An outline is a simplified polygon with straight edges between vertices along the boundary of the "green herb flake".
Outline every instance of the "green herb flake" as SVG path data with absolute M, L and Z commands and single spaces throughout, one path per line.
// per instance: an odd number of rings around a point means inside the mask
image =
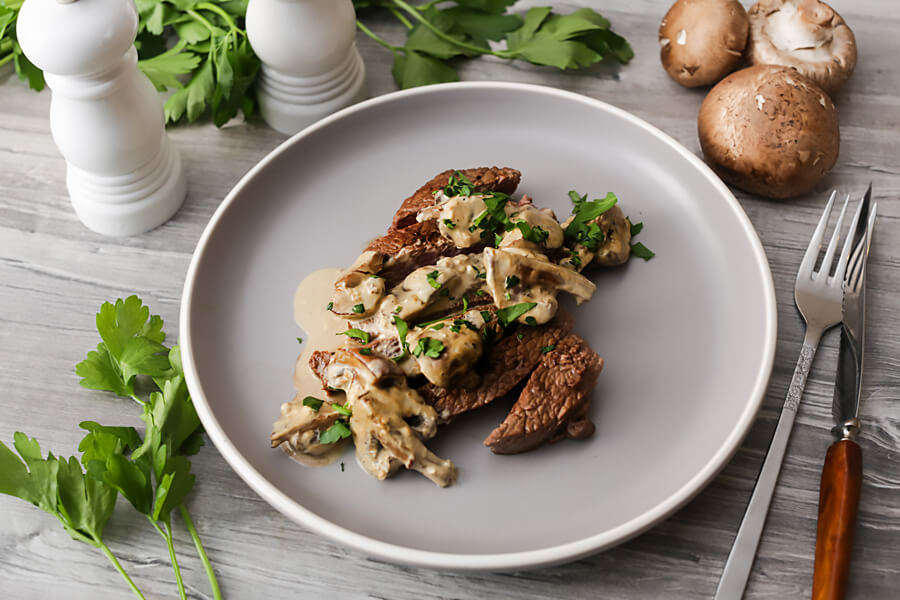
M 344 416 L 351 416 L 352 412 L 346 405 L 342 405 L 337 403 L 332 403 L 331 406 L 334 411 Z
M 631 223 L 630 231 L 632 237 L 636 236 L 642 231 L 643 227 L 643 222 L 636 223 L 632 223 L 629 217 L 629 223 Z
M 572 265 L 576 267 L 582 266 L 582 261 L 578 254 L 576 250 L 570 250 L 570 255 L 569 259 Z
M 303 338 L 299 337 L 296 338 L 296 339 L 299 345 L 303 343 Z
M 435 330 L 439 330 L 443 329 L 444 325 L 443 323 L 437 323 L 439 324 L 432 325 L 430 328 L 430 329 Z
M 406 339 L 409 330 L 408 323 L 402 318 L 395 316 L 393 321 L 398 333 L 398 337 L 401 343 L 402 353 L 400 356 L 394 358 L 394 360 L 399 360 L 408 355 L 409 349 Z
M 434 270 L 427 274 L 426 278 L 430 286 L 435 289 L 439 289 L 442 288 L 442 284 L 437 281 L 437 279 L 440 275 L 440 271 Z
M 538 305 L 534 302 L 526 302 L 499 309 L 496 314 L 499 322 L 502 326 L 506 327 L 520 317 Z
M 356 339 L 364 344 L 368 344 L 370 340 L 370 334 L 364 331 L 357 328 L 351 328 L 343 332 L 338 333 L 335 335 L 345 335 L 351 338 Z
M 342 460 L 340 463 L 340 468 L 341 472 L 345 472 L 345 464 Z
M 475 292 L 476 296 L 483 296 L 487 295 L 487 291 L 486 293 L 485 290 L 481 289 L 479 289 Z
M 517 339 L 521 341 L 524 337 L 524 334 L 520 332 L 516 334 Z
M 317 411 L 320 409 L 324 401 L 311 396 L 306 396 L 302 402 L 303 405 L 311 408 L 312 410 Z
M 644 259 L 645 261 L 649 260 L 655 256 L 655 253 L 648 248 L 641 242 L 636 243 L 631 245 L 631 254 L 640 258 Z
M 480 311 L 480 315 L 481 315 L 485 323 L 489 322 L 491 320 L 492 316 L 492 315 L 490 311 L 482 310 L 484 311 Z
M 402 307 L 401 306 L 397 306 L 394 310 L 395 315 L 396 314 L 398 314 L 402 311 Z
M 533 316 L 529 316 L 525 318 L 525 324 L 532 327 L 536 327 L 538 324 L 536 320 Z
M 450 219 L 445 219 L 444 218 L 443 223 L 447 229 L 451 230 L 455 229 L 456 225 L 457 224 Z
M 445 347 L 442 341 L 431 338 L 423 337 L 418 340 L 417 346 L 413 349 L 412 354 L 416 357 L 423 355 L 429 358 L 435 359 L 439 358 L 442 353 L 445 349 Z
M 541 353 L 544 354 L 548 353 L 554 350 L 557 347 L 554 345 L 549 345 L 547 346 L 543 346 L 541 349 Z
M 343 439 L 350 437 L 352 433 L 348 426 L 341 420 L 338 420 L 327 429 L 319 432 L 318 440 L 320 444 L 328 444 L 335 443 Z
M 359 353 L 366 356 L 370 356 L 374 353 L 373 352 L 372 348 L 364 347 L 359 349 Z
M 353 306 L 352 311 L 353 313 L 360 314 L 365 312 L 365 308 L 363 304 L 360 303 Z
M 327 310 L 331 311 L 333 308 L 333 302 L 329 302 L 326 306 L 326 310 Z
M 467 312 L 469 307 L 468 297 L 464 294 L 462 297 L 463 308 L 463 312 Z
M 589 223 L 617 204 L 617 197 L 612 193 L 608 193 L 605 198 L 588 201 L 587 194 L 581 195 L 574 191 L 569 191 L 569 197 L 573 203 L 572 213 L 574 218 L 564 231 L 565 239 L 581 244 L 590 250 L 596 250 L 598 246 L 603 240 L 605 236 L 600 227 L 595 223 Z
M 514 287 L 520 283 L 520 278 L 514 275 L 509 275 L 505 281 L 505 285 L 507 289 Z

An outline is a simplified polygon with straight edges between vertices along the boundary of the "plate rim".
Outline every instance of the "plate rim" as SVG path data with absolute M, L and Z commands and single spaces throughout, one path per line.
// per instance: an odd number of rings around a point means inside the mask
M 391 92 L 345 108 L 313 124 L 281 143 L 244 174 L 222 201 L 205 227 L 192 255 L 183 286 L 179 319 L 179 339 L 185 376 L 195 407 L 208 436 L 229 465 L 246 484 L 277 510 L 296 523 L 326 537 L 380 559 L 414 566 L 464 571 L 499 571 L 547 566 L 571 561 L 621 544 L 666 519 L 701 492 L 728 463 L 750 430 L 764 398 L 774 364 L 777 335 L 777 314 L 774 285 L 769 263 L 760 239 L 749 218 L 731 191 L 706 164 L 675 139 L 641 118 L 606 102 L 578 93 L 542 85 L 508 82 L 453 82 Z M 609 530 L 573 541 L 533 550 L 482 554 L 438 552 L 389 543 L 352 531 L 316 514 L 289 497 L 254 468 L 227 436 L 213 412 L 200 383 L 194 360 L 190 327 L 195 278 L 210 239 L 218 223 L 245 186 L 281 154 L 304 138 L 338 120 L 373 107 L 411 97 L 440 94 L 450 89 L 491 90 L 539 94 L 582 103 L 611 114 L 641 128 L 688 160 L 724 197 L 747 238 L 762 279 L 766 321 L 763 339 L 764 347 L 760 370 L 756 374 L 749 401 L 723 443 L 698 472 L 667 498 L 642 514 Z

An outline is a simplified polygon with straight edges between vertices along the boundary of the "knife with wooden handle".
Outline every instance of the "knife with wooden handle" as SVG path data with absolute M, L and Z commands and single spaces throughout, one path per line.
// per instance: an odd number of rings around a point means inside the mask
M 853 537 L 862 479 L 862 461 L 861 450 L 855 439 L 860 429 L 858 410 L 863 368 L 865 311 L 866 265 L 876 213 L 877 204 L 871 204 L 871 184 L 861 204 L 852 240 L 853 248 L 844 283 L 841 336 L 833 406 L 833 414 L 836 424 L 832 431 L 838 439 L 827 451 L 821 478 L 812 600 L 838 600 L 844 598 L 851 556 Z

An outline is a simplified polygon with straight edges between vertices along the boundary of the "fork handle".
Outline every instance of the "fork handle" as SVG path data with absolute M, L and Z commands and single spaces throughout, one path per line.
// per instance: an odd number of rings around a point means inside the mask
M 850 561 L 857 510 L 860 494 L 862 475 L 862 460 L 860 447 L 854 440 L 844 438 L 834 443 L 828 449 L 823 468 L 820 490 L 812 600 L 839 600 L 844 598 Z
M 737 600 L 742 597 L 753 563 L 783 460 L 806 380 L 822 334 L 821 330 L 808 328 L 780 417 L 752 495 L 722 574 L 714 600 Z

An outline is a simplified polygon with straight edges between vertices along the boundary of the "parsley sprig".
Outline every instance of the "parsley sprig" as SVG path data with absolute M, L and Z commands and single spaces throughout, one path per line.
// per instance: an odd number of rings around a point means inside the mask
M 510 60 L 524 60 L 533 64 L 550 66 L 562 69 L 575 69 L 589 66 L 609 57 L 625 64 L 632 58 L 633 52 L 627 41 L 611 30 L 609 21 L 592 9 L 581 9 L 567 15 L 553 14 L 551 7 L 534 7 L 522 17 L 508 11 L 516 0 L 457 0 L 453 2 L 430 1 L 418 4 L 401 0 L 354 0 L 354 5 L 362 18 L 366 15 L 365 9 L 386 9 L 407 28 L 407 39 L 403 46 L 392 45 L 373 32 L 364 23 L 358 22 L 359 29 L 394 54 L 393 74 L 396 82 L 403 89 L 418 86 L 459 80 L 458 72 L 450 61 L 487 55 Z
M 131 426 L 105 426 L 93 421 L 84 421 L 79 424 L 87 433 L 78 446 L 82 458 L 61 459 L 50 454 L 44 459 L 37 442 L 18 431 L 13 442 L 19 457 L 0 442 L 0 492 L 21 498 L 56 516 L 73 538 L 98 548 L 105 554 L 138 597 L 144 597 L 103 540 L 103 530 L 113 511 L 117 494 L 121 494 L 165 540 L 180 597 L 187 598 L 175 551 L 171 513 L 177 509 L 194 542 L 207 574 L 215 598 L 222 598 L 215 575 L 185 504 L 195 480 L 188 457 L 198 452 L 203 443 L 201 425 L 186 386 L 178 347 L 166 348 L 162 319 L 151 313 L 136 295 L 113 303 L 104 303 L 96 317 L 96 325 L 102 341 L 76 368 L 83 387 L 111 392 L 135 400 L 142 409 L 141 419 L 145 425 L 143 437 Z M 139 377 L 150 381 L 156 389 L 144 398 L 136 390 L 135 382 Z
M 573 203 L 572 213 L 574 217 L 571 223 L 566 227 L 564 234 L 566 239 L 583 245 L 591 251 L 595 251 L 599 244 L 603 242 L 605 235 L 601 228 L 595 223 L 590 222 L 617 204 L 617 196 L 610 192 L 603 199 L 587 200 L 587 194 L 580 195 L 574 190 L 568 193 L 569 197 Z

